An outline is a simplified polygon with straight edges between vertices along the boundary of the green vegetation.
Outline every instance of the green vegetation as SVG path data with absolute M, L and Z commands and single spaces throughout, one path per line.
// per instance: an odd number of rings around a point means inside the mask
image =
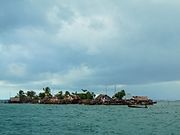
M 76 95 L 77 95 L 82 99 L 94 99 L 95 95 L 94 92 L 91 92 L 87 90 L 82 89 L 82 93 L 76 93 Z
M 63 99 L 64 97 L 63 93 L 64 92 L 60 91 L 54 96 L 57 97 L 59 99 Z
M 26 93 L 22 90 L 20 90 L 18 94 L 15 97 L 19 98 L 21 102 L 29 102 L 34 99 L 38 100 L 49 99 L 54 98 L 52 97 L 59 99 L 64 99 L 66 97 L 77 96 L 81 99 L 94 99 L 95 95 L 94 92 L 91 92 L 87 90 L 81 89 L 83 91 L 79 93 L 77 92 L 73 93 L 72 91 L 72 95 L 69 91 L 65 91 L 64 95 L 63 92 L 64 91 L 59 91 L 58 93 L 53 96 L 51 93 L 51 91 L 50 87 L 45 87 L 44 89 L 43 87 L 43 92 L 40 92 L 37 96 L 35 91 L 27 91 Z
M 37 95 L 36 96 L 36 92 L 31 90 L 32 91 L 27 91 L 26 93 L 22 90 L 20 90 L 16 97 L 18 97 L 22 102 L 25 101 L 36 99 L 42 100 L 43 99 L 49 99 L 53 98 L 53 94 L 52 96 L 50 87 L 45 87 L 44 89 L 43 87 L 43 92 L 41 92 Z M 65 91 L 64 95 L 63 92 L 64 91 L 59 91 L 58 93 L 54 95 L 54 98 L 60 99 L 64 99 L 66 97 L 77 96 L 81 99 L 87 99 L 91 100 L 95 98 L 95 96 L 96 96 L 94 92 L 91 92 L 85 89 L 81 89 L 82 92 L 78 93 L 77 90 L 74 94 L 72 91 L 72 95 L 69 91 Z M 124 90 L 122 90 L 118 92 L 112 97 L 118 99 L 122 99 L 126 94 Z
M 46 88 L 43 88 L 45 96 L 45 97 L 50 98 L 52 97 L 51 90 L 49 87 L 44 87 Z
M 23 101 L 26 97 L 26 96 L 23 90 L 20 90 L 18 94 L 17 93 L 17 97 L 19 97 L 20 101 Z
M 32 99 L 35 98 L 36 94 L 36 92 L 32 91 L 27 91 L 26 95 L 30 98 Z
M 65 95 L 66 97 L 71 95 L 69 91 L 65 91 L 64 97 Z
M 45 93 L 41 92 L 43 93 L 39 93 L 39 97 L 40 99 L 44 99 L 45 97 Z
M 116 94 L 112 97 L 115 98 L 120 99 L 120 100 L 126 95 L 125 90 L 121 90 L 120 92 L 114 93 Z
M 50 87 L 46 87 L 41 90 L 43 91 L 38 94 L 35 93 L 37 92 L 30 90 L 29 90 L 26 92 L 22 91 L 24 90 L 19 90 L 19 91 L 15 97 L 11 98 L 10 97 L 9 103 L 32 103 L 51 104 L 85 104 L 94 105 L 94 104 L 98 105 L 102 104 L 107 105 L 122 105 L 143 104 L 147 104 L 151 105 L 155 103 L 153 101 L 143 97 L 139 96 L 138 99 L 133 97 L 132 99 L 124 99 L 122 98 L 126 95 L 125 90 L 122 90 L 114 94 L 112 98 L 105 94 L 102 94 L 98 95 L 95 99 L 95 93 L 85 89 L 81 89 L 81 92 L 74 92 L 70 93 L 69 91 L 65 91 L 64 93 L 60 90 L 57 94 L 53 95 L 51 92 L 51 91 Z

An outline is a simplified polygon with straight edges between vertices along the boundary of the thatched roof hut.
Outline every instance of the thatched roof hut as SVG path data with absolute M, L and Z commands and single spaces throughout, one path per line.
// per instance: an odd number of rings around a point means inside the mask
M 143 104 L 150 105 L 154 104 L 153 100 L 150 99 L 146 96 L 133 96 L 132 100 L 131 98 L 131 103 L 136 104 Z
M 64 97 L 64 100 L 69 100 L 70 101 L 75 100 L 79 100 L 81 98 L 77 95 L 68 95 Z
M 95 101 L 102 102 L 103 103 L 112 101 L 112 98 L 107 95 L 102 94 L 98 95 L 95 99 Z
M 133 96 L 133 100 L 136 101 L 143 102 L 144 101 L 148 101 L 149 100 L 147 96 Z
M 10 103 L 19 103 L 20 102 L 20 98 L 18 97 L 11 97 L 10 99 Z

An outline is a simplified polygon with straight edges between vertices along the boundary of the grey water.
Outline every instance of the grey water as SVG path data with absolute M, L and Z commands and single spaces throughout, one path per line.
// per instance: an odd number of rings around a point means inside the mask
M 86 105 L 51 105 L 29 104 L 0 104 L 0 135 L 180 135 L 180 102 L 158 102 L 157 104 L 146 109 L 144 108 L 129 108 L 126 106 L 118 106 L 92 105 L 94 106 Z

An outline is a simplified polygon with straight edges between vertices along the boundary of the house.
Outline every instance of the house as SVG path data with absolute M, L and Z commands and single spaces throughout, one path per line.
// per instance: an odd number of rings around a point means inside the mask
M 53 97 L 49 99 L 49 102 L 52 103 L 58 103 L 59 101 L 60 100 L 56 97 Z
M 132 100 L 131 98 L 131 103 L 138 104 L 144 104 L 149 105 L 153 104 L 153 101 L 146 96 L 133 96 Z
M 20 98 L 18 97 L 11 97 L 9 101 L 11 102 L 9 103 L 19 103 L 20 102 Z
M 75 104 L 79 103 L 80 99 L 81 98 L 77 95 L 68 95 L 64 97 L 63 101 L 66 105 L 67 103 L 69 104 L 72 103 L 70 104 Z
M 95 99 L 95 101 L 97 101 L 99 103 L 105 103 L 113 101 L 112 100 L 112 98 L 107 95 L 102 94 L 98 95 Z
M 145 102 L 149 100 L 147 96 L 133 96 L 132 100 L 133 99 L 135 101 L 140 102 L 144 102 L 145 100 Z

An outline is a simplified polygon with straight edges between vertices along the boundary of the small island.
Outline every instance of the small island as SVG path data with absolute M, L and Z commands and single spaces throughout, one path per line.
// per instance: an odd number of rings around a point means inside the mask
M 19 90 L 19 91 L 15 97 L 11 97 L 8 102 L 9 103 L 21 103 L 42 104 L 76 104 L 95 105 L 139 105 L 152 105 L 156 103 L 157 102 L 155 102 L 147 97 L 148 96 L 133 96 L 132 98 L 128 99 L 124 98 L 126 94 L 124 89 L 116 93 L 111 97 L 106 94 L 99 94 L 97 97 L 94 92 L 90 92 L 89 90 L 82 89 L 81 88 L 82 92 L 74 92 L 70 93 L 69 91 L 65 91 L 63 94 L 63 91 L 59 91 L 57 94 L 53 95 L 51 94 L 51 90 L 49 87 L 45 87 L 44 89 L 43 87 L 43 92 L 41 92 L 38 94 L 37 95 L 35 91 L 28 91 L 24 92 L 23 90 Z

